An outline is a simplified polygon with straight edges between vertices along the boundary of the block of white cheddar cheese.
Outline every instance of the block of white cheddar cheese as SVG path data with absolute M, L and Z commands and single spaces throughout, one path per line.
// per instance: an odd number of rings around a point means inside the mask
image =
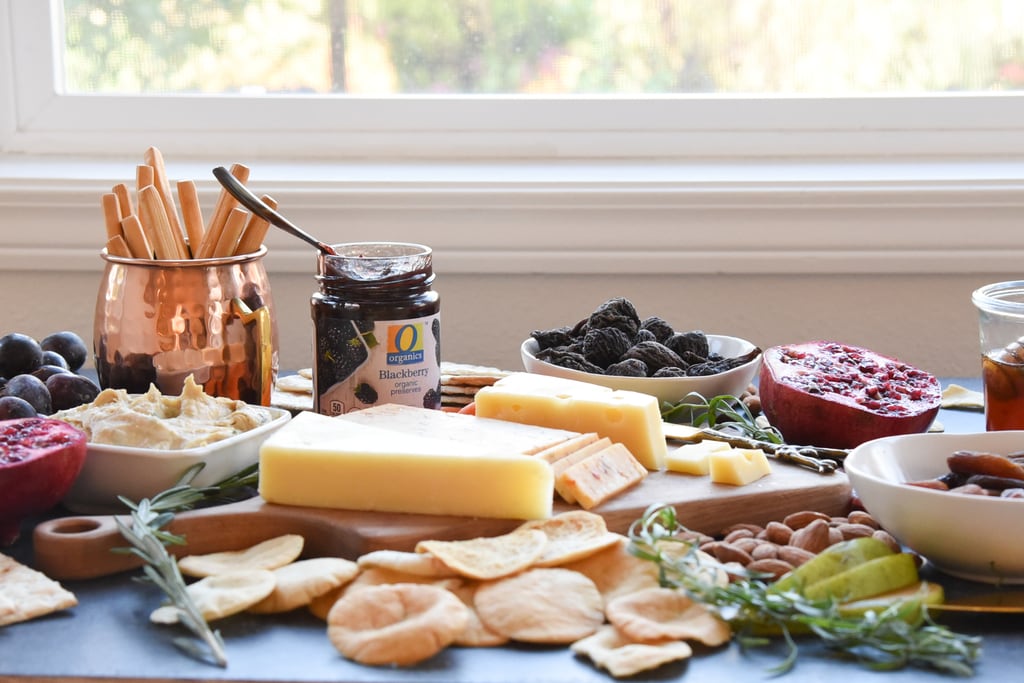
M 581 435 L 572 431 L 520 424 L 499 420 L 398 404 L 381 404 L 337 416 L 341 419 L 369 426 L 422 436 L 482 445 L 494 445 L 507 452 L 534 454 L 562 444 Z
M 771 473 L 771 468 L 765 453 L 760 449 L 729 448 L 731 449 L 711 452 L 708 456 L 709 474 L 712 482 L 716 483 L 742 486 L 753 482 Z
M 615 390 L 579 381 L 527 373 L 514 373 L 477 392 L 475 399 L 477 416 L 580 432 L 594 432 L 622 444 L 649 470 L 662 470 L 667 449 L 658 399 L 653 396 L 636 392 Z
M 701 476 L 709 474 L 709 454 L 715 451 L 728 450 L 732 448 L 727 442 L 707 440 L 683 445 L 669 450 L 666 457 L 666 470 L 674 472 Z
M 259 493 L 268 503 L 356 510 L 537 520 L 551 516 L 554 490 L 550 464 L 519 452 L 496 453 L 492 444 L 485 452 L 466 444 L 388 431 L 306 411 L 297 415 L 262 444 L 259 456 Z

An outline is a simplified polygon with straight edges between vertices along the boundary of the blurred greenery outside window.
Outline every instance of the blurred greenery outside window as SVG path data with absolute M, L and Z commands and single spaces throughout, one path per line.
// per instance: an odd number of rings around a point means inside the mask
M 203 94 L 363 96 L 423 95 L 612 96 L 849 96 L 942 93 L 1003 93 L 1024 90 L 1024 0 L 136 0 L 63 0 L 63 92 L 70 94 Z

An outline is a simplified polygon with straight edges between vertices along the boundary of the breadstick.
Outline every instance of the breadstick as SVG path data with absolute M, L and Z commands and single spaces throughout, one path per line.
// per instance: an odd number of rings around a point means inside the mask
M 269 223 L 267 220 L 254 215 L 251 215 L 240 238 L 234 254 L 248 254 L 257 251 L 262 244 L 267 232 L 269 228 Z M 273 198 L 268 195 L 262 195 L 261 200 L 271 208 L 276 210 L 278 203 Z
M 161 199 L 170 225 L 176 248 L 180 259 L 189 258 L 188 250 L 185 239 L 185 234 L 181 226 L 167 174 L 163 156 L 158 148 L 150 146 L 143 155 L 147 164 L 153 168 L 153 184 Z
M 152 236 L 152 243 L 157 259 L 174 260 L 178 258 L 178 253 L 167 217 L 164 211 L 162 200 L 154 186 L 150 185 L 142 188 L 139 192 L 139 200 L 140 218 L 144 227 Z
M 233 255 L 241 235 L 245 227 L 249 215 L 247 211 L 241 208 L 235 207 L 229 214 L 216 246 L 214 250 L 213 256 L 217 258 L 229 256 Z
M 140 192 L 145 187 L 153 185 L 155 175 L 153 167 L 147 164 L 137 165 L 136 174 L 136 193 Z
M 117 196 L 121 220 L 135 213 L 134 205 L 129 188 L 125 183 L 119 183 L 112 188 L 113 193 Z
M 227 218 L 231 211 L 238 206 L 237 200 L 223 188 L 208 226 L 196 258 L 208 258 L 213 257 Z M 247 182 L 249 175 L 249 169 L 246 165 L 235 163 L 230 170 L 231 174 L 242 183 Z
M 108 255 L 126 258 L 132 257 L 125 239 L 119 234 L 112 236 L 106 241 L 106 249 Z
M 125 240 L 132 257 L 143 259 L 152 259 L 153 255 L 153 250 L 145 231 L 138 217 L 133 214 L 122 220 L 121 225 Z
M 113 193 L 102 194 L 101 203 L 104 216 L 107 239 L 122 235 L 120 223 L 120 211 L 117 196 Z
M 182 213 L 182 217 L 188 239 L 188 245 L 194 258 L 202 242 L 205 230 L 204 221 L 195 184 L 192 180 L 177 181 L 177 192 Z

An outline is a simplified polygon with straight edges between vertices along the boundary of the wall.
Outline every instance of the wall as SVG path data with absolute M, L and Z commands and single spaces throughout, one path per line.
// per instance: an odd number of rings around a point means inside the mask
M 980 284 L 1014 277 L 1014 273 L 970 275 L 692 275 L 688 276 L 447 274 L 439 267 L 436 288 L 442 296 L 443 356 L 448 360 L 487 364 L 519 370 L 518 344 L 533 330 L 573 323 L 610 296 L 626 296 L 634 302 L 642 315 L 660 315 L 679 327 L 745 337 L 762 346 L 820 338 L 831 338 L 876 349 L 943 376 L 977 376 L 979 355 L 975 313 L 969 295 Z M 0 329 L 42 336 L 58 329 L 73 329 L 91 342 L 93 309 L 102 263 L 97 256 L 94 271 L 51 272 L 0 270 Z M 311 275 L 269 271 L 278 313 L 282 368 L 294 368 L 311 365 L 311 325 L 308 299 L 315 286 Z

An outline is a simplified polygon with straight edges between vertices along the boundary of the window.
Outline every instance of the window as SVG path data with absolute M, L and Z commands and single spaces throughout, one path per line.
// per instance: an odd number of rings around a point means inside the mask
M 119 9 L 185 8 L 187 0 L 10 0 L 0 13 L 0 200 L 26 203 L 18 178 L 44 176 L 63 191 L 68 177 L 92 184 L 79 194 L 93 201 L 96 187 L 124 176 L 127 162 L 153 143 L 197 173 L 232 160 L 250 160 L 267 188 L 288 191 L 294 217 L 323 225 L 344 208 L 372 221 L 400 215 L 403 233 L 456 254 L 448 264 L 471 270 L 578 272 L 750 272 L 893 272 L 1004 267 L 1017 260 L 1014 209 L 1019 209 L 1024 145 L 1024 100 L 1020 72 L 1024 43 L 1024 0 L 829 0 L 707 0 L 644 2 L 605 0 L 191 0 L 224 19 L 217 30 L 195 29 L 204 39 L 170 48 L 172 19 L 151 19 L 135 37 L 122 31 Z M 496 8 L 519 11 L 536 24 L 530 8 L 545 8 L 537 43 L 465 29 L 483 17 L 502 27 L 515 25 Z M 461 62 L 442 59 L 422 46 L 444 45 L 469 55 L 465 92 L 442 91 Z M 451 34 L 395 37 L 389 26 L 428 29 L 427 11 L 444 13 Z M 665 45 L 694 45 L 705 36 L 718 39 L 718 52 L 681 58 Z M 55 238 L 92 251 L 95 241 L 67 220 Z M 500 52 L 519 56 L 514 76 L 478 65 Z M 146 39 L 148 30 L 160 51 L 99 49 Z M 984 236 L 997 259 L 965 258 Z M 731 47 L 733 25 L 740 25 L 746 52 Z M 959 229 L 966 213 L 981 226 L 968 235 Z M 309 265 L 297 249 L 289 267 L 304 272 Z M 317 68 L 277 64 L 296 55 Z M 211 62 L 220 45 L 232 69 Z M 847 29 L 840 35 L 814 33 L 825 25 Z M 271 37 L 254 37 L 253 27 L 270 25 Z M 632 220 L 643 220 L 643 231 L 622 230 Z M 200 13 L 181 10 L 182 21 Z
M 135 151 L 142 136 L 158 131 L 188 152 L 202 153 L 214 138 L 228 150 L 254 149 L 277 156 L 461 158 L 472 157 L 601 158 L 998 154 L 1022 152 L 1024 117 L 1024 2 L 987 0 L 977 2 L 713 0 L 625 3 L 608 0 L 449 0 L 323 0 L 126 2 L 122 0 L 12 1 L 9 11 L 16 109 L 2 148 L 15 151 L 106 153 Z

